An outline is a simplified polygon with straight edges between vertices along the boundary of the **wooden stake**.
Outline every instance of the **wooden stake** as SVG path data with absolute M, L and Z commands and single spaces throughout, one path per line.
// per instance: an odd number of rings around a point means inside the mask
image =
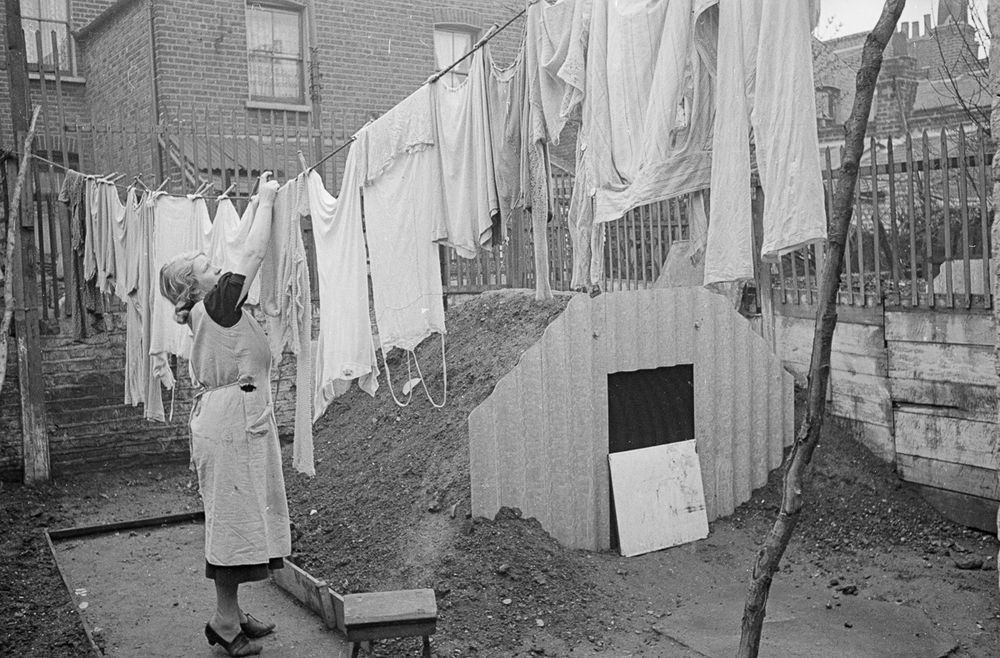
M 17 246 L 8 270 L 13 285 L 15 334 L 17 343 L 22 432 L 23 481 L 27 483 L 49 480 L 49 447 L 47 434 L 44 380 L 42 374 L 42 353 L 39 322 L 38 287 L 36 276 L 35 234 L 34 217 L 30 210 L 21 213 L 15 222 L 12 209 L 11 218 L 18 232 Z M 29 133 L 30 106 L 26 60 L 26 52 L 19 0 L 4 0 L 6 16 L 5 28 L 7 69 L 13 132 L 19 137 Z M 14 177 L 8 162 L 8 179 Z M 31 180 L 29 176 L 27 183 L 30 189 Z
M 882 63 L 883 52 L 894 30 L 906 0 L 887 0 L 876 26 L 866 39 L 856 80 L 856 91 L 852 113 L 846 125 L 845 152 L 833 200 L 833 213 L 819 297 L 808 382 L 806 415 L 786 460 L 782 502 L 778 516 L 756 558 L 745 604 L 738 654 L 739 658 L 754 658 L 758 655 L 767 598 L 772 581 L 804 506 L 802 491 L 808 465 L 819 440 L 824 419 L 832 343 L 837 320 L 837 299 L 848 231 L 851 223 L 856 182 L 876 82 Z

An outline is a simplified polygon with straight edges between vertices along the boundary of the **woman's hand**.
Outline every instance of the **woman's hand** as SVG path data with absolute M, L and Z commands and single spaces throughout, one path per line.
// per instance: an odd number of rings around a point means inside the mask
M 262 201 L 269 202 L 273 201 L 280 187 L 277 181 L 271 179 L 272 172 L 265 171 L 260 175 L 258 188 L 259 198 Z

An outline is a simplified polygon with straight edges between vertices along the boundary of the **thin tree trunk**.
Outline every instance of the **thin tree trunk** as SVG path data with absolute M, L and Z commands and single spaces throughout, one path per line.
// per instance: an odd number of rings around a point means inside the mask
M 887 0 L 876 26 L 866 39 L 856 80 L 856 92 L 851 115 L 846 125 L 845 152 L 833 200 L 833 213 L 821 283 L 808 381 L 806 414 L 784 466 L 784 483 L 781 507 L 777 518 L 756 558 L 745 604 L 738 658 L 757 658 L 768 594 L 775 573 L 797 523 L 803 506 L 802 488 L 806 469 L 818 442 L 824 419 L 833 335 L 837 320 L 836 303 L 845 252 L 846 238 L 852 217 L 855 188 L 876 83 L 882 63 L 882 54 L 893 33 L 906 0 Z
M 12 269 L 15 247 L 20 229 L 20 198 L 31 152 L 31 147 L 41 106 L 37 106 L 34 111 L 31 123 L 26 137 L 13 192 L 9 202 L 6 252 L 4 288 L 4 311 L 2 321 L 0 321 L 0 391 L 2 391 L 7 369 L 7 347 L 15 301 L 13 297 L 13 278 L 15 274 Z

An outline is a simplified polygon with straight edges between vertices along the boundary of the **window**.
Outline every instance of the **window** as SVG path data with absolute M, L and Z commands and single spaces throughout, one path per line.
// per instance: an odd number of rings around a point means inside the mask
M 249 93 L 251 100 L 291 103 L 299 104 L 304 103 L 303 9 L 291 4 L 265 4 L 255 3 L 247 5 L 247 37 L 248 49 Z
M 70 33 L 68 0 L 20 0 L 22 23 L 26 48 L 26 59 L 29 70 L 39 70 L 39 59 L 46 70 L 53 70 L 57 63 L 60 71 L 71 75 L 75 74 L 75 58 Z M 53 50 L 52 32 L 56 35 L 58 55 L 58 63 Z M 36 39 L 41 34 L 41 50 L 40 57 Z
M 464 55 L 472 48 L 474 36 L 478 31 L 468 27 L 450 26 L 436 26 L 434 30 L 434 43 L 436 67 L 438 71 L 445 69 Z M 455 86 L 461 83 L 467 76 L 470 69 L 471 58 L 468 58 L 449 72 L 443 79 L 451 86 Z

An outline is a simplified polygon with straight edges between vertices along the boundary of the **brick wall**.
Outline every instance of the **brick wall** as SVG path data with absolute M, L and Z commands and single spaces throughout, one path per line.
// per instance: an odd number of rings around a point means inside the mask
M 123 134 L 122 125 L 132 128 L 135 121 L 148 126 L 152 120 L 152 91 L 148 9 L 146 2 L 134 2 L 123 8 L 111 19 L 88 33 L 80 45 L 81 60 L 87 68 L 86 101 L 90 121 L 94 126 L 99 138 L 90 140 L 88 151 L 93 155 L 93 170 L 98 172 L 123 171 L 139 173 L 153 171 L 153 141 L 148 132 L 133 135 Z
M 12 136 L 12 128 L 9 107 L 10 100 L 6 56 L 6 36 L 4 30 L 0 30 L 0 109 L 0 145 L 8 145 Z M 78 81 L 63 81 L 63 111 L 66 123 L 70 125 L 88 122 L 90 115 L 87 109 L 84 86 Z M 71 30 L 78 29 L 92 21 L 98 14 L 112 4 L 114 0 L 69 0 Z M 40 84 L 36 79 L 28 87 L 35 103 L 40 102 Z M 87 72 L 77 49 L 78 74 L 85 79 Z M 6 16 L 5 7 L 0 3 L 0 25 L 5 24 Z M 55 104 L 51 116 L 52 128 L 51 132 L 55 132 Z M 49 82 L 48 92 L 50 97 L 54 95 L 54 82 Z M 35 47 L 35 43 L 29 43 L 25 45 L 30 53 Z
M 163 423 L 144 420 L 142 407 L 124 405 L 125 330 L 123 313 L 115 312 L 104 316 L 104 331 L 79 342 L 64 334 L 43 336 L 43 373 L 45 384 L 51 468 L 55 476 L 77 472 L 169 462 L 185 462 L 188 458 L 189 434 L 187 425 L 193 393 L 186 362 L 178 359 L 174 370 L 178 383 L 174 401 L 173 421 Z M 17 357 L 12 345 L 8 355 L 8 374 L 0 398 L 0 481 L 21 479 L 22 446 Z M 276 392 L 275 413 L 282 439 L 291 438 L 294 421 L 294 356 L 286 355 L 279 367 L 273 368 L 272 392 Z M 164 405 L 169 416 L 171 393 L 163 390 Z M 318 327 L 318 314 L 313 325 Z

